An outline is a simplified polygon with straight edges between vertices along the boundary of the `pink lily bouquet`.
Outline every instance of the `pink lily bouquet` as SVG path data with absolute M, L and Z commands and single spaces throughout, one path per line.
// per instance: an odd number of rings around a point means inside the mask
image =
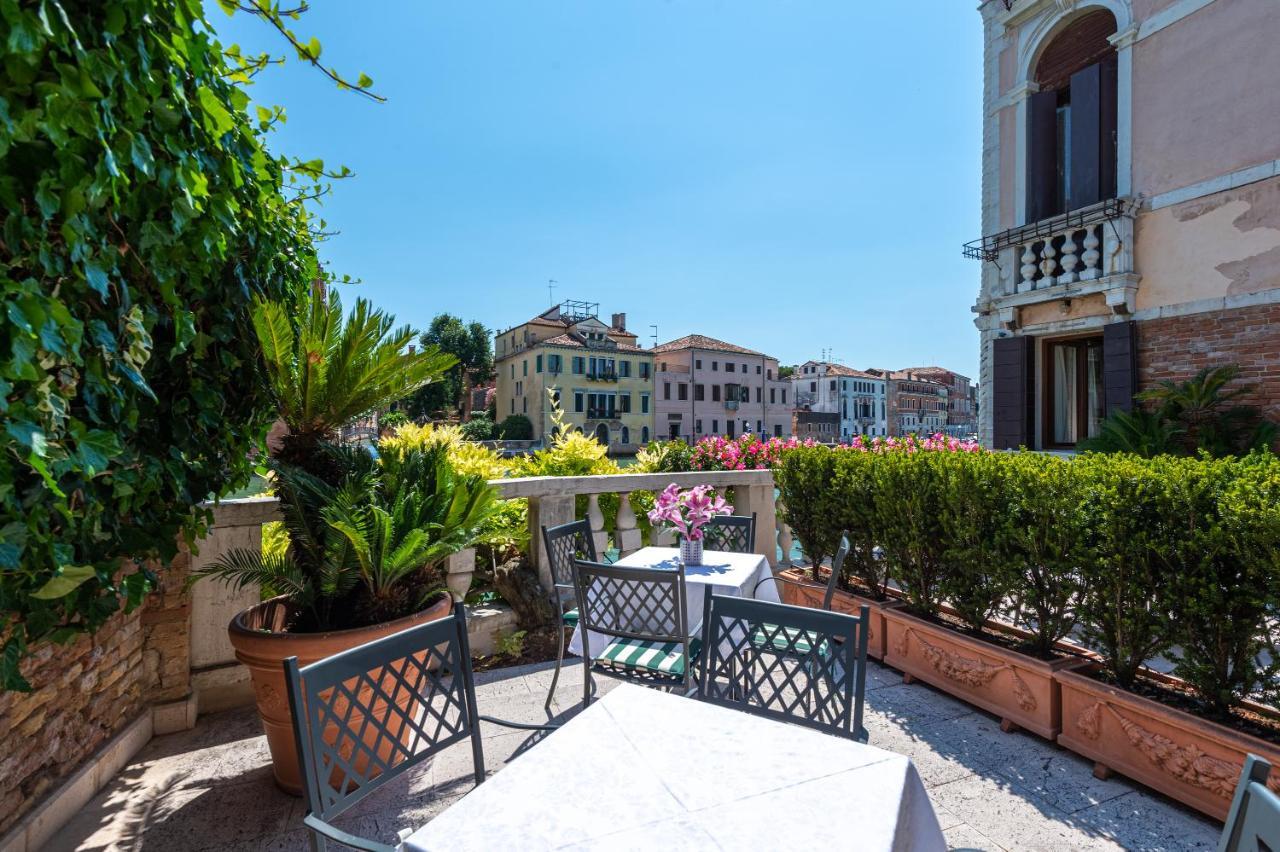
M 681 559 L 688 565 L 701 565 L 704 533 L 703 527 L 715 517 L 733 514 L 733 508 L 724 498 L 716 495 L 710 485 L 700 485 L 683 491 L 673 482 L 657 496 L 653 509 L 648 512 L 649 520 L 656 526 L 670 528 L 679 535 L 681 546 Z

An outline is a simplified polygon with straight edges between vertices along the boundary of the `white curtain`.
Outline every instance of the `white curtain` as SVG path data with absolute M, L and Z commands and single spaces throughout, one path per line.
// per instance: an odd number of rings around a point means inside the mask
M 1055 443 L 1064 444 L 1074 444 L 1077 440 L 1076 415 L 1076 353 L 1073 347 L 1063 346 L 1053 346 L 1054 387 L 1053 400 L 1053 426 Z

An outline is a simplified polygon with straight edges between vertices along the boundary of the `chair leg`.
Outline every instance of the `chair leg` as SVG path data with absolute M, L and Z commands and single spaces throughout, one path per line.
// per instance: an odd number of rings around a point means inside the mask
M 312 830 L 308 832 L 310 836 L 312 852 L 326 852 L 327 846 L 325 838 L 316 831 Z
M 544 707 L 545 710 L 549 712 L 550 708 L 558 682 L 559 677 L 564 658 L 565 642 L 564 636 L 565 632 L 565 627 L 562 623 L 559 627 L 559 637 L 557 659 L 552 681 L 549 690 Z
M 584 654 L 584 677 L 583 700 L 583 708 L 586 709 L 589 705 L 593 691 L 593 687 L 591 669 L 591 662 Z

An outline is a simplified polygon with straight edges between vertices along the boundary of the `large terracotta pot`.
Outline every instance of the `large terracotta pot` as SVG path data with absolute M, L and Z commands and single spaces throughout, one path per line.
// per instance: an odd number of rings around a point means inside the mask
M 917 678 L 1000 717 L 1002 730 L 1008 731 L 1023 728 L 1051 740 L 1061 731 L 1059 688 L 1054 673 L 1088 664 L 1083 658 L 1069 657 L 1045 661 L 986 642 L 916 617 L 898 608 L 884 609 L 887 633 L 886 663 L 902 671 L 907 682 Z
M 272 757 L 274 777 L 278 786 L 294 795 L 302 795 L 299 763 L 283 668 L 283 660 L 296 655 L 300 665 L 304 666 L 347 650 L 421 624 L 448 616 L 452 609 L 451 596 L 443 593 L 438 600 L 421 612 L 394 621 L 367 627 L 325 633 L 293 634 L 282 631 L 292 612 L 285 596 L 274 598 L 239 613 L 230 623 L 228 632 L 238 660 L 249 668 L 258 709 Z
M 1280 766 L 1280 746 L 1246 735 L 1166 705 L 1099 682 L 1082 671 L 1061 671 L 1055 676 L 1061 687 L 1063 726 L 1057 743 L 1095 761 L 1095 775 L 1106 778 L 1113 770 L 1153 788 L 1218 820 L 1226 819 L 1246 755 L 1252 753 Z M 1280 794 L 1280 778 L 1274 771 L 1268 785 Z
M 834 611 L 855 615 L 859 614 L 861 606 L 866 605 L 871 609 L 868 630 L 868 656 L 877 659 L 883 659 L 885 655 L 885 625 L 883 609 L 900 606 L 897 600 L 878 601 L 837 588 L 833 596 L 832 607 Z M 797 582 L 777 582 L 783 603 L 821 609 L 827 586 L 811 581 L 807 569 L 791 568 L 781 572 L 781 576 Z

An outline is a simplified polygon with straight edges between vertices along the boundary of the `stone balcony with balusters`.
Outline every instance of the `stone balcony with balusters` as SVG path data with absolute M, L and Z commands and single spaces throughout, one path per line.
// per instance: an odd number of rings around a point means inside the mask
M 1123 315 L 1133 313 L 1138 282 L 1133 247 L 1137 202 L 1131 198 L 1113 199 L 973 241 L 964 247 L 965 256 L 984 260 L 996 267 L 996 276 L 985 278 L 984 292 L 975 310 L 997 314 L 1000 326 L 1010 330 L 1021 326 L 1021 309 L 1029 305 L 1101 294 L 1113 313 Z

